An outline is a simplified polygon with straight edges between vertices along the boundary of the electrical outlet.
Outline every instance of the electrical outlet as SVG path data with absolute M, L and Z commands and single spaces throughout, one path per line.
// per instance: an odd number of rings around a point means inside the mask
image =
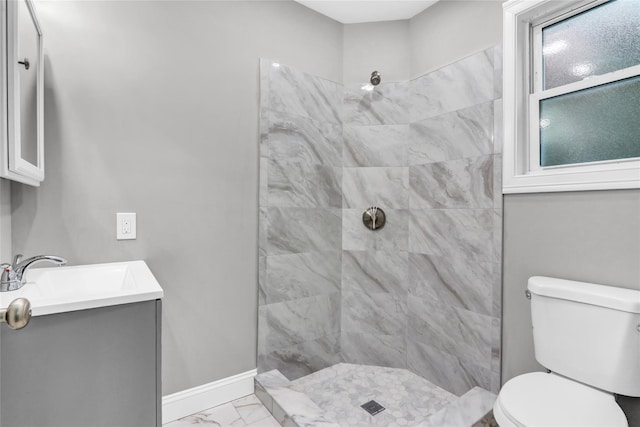
M 117 240 L 136 239 L 136 213 L 117 213 Z

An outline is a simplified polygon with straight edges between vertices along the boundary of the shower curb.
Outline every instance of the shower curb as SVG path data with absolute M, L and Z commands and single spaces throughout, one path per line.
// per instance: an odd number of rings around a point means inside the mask
M 307 395 L 296 390 L 290 387 L 291 383 L 278 369 L 260 374 L 255 377 L 255 394 L 278 422 L 284 427 L 340 427 L 340 425 L 323 417 L 321 408 L 310 399 Z

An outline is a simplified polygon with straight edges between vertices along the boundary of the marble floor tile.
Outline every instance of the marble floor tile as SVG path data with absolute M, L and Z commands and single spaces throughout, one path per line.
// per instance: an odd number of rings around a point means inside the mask
M 250 395 L 231 402 L 188 416 L 172 422 L 163 424 L 163 427 L 191 427 L 195 425 L 207 425 L 229 427 L 279 427 L 280 425 L 267 409 L 255 395 Z
M 254 394 L 233 401 L 232 404 L 244 422 L 248 425 L 272 418 L 271 414 L 258 398 Z
M 339 364 L 292 382 L 291 387 L 308 395 L 323 411 L 326 418 L 335 420 L 343 427 L 413 425 L 428 418 L 432 414 L 456 400 L 455 396 L 407 370 L 381 367 L 349 364 Z M 375 400 L 387 409 L 374 416 L 370 415 L 359 406 L 370 400 Z
M 196 425 L 213 425 L 235 427 L 244 427 L 247 425 L 231 402 L 197 413 L 164 425 L 164 427 L 190 427 Z
M 497 396 L 490 392 L 479 387 L 475 387 L 463 395 L 456 401 L 442 409 L 427 420 L 415 427 L 469 426 L 468 427 L 474 426 L 488 415 L 492 413 L 492 408 Z

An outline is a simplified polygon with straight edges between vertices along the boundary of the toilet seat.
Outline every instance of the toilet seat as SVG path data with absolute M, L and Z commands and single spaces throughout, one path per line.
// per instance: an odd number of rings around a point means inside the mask
M 494 416 L 501 427 L 560 426 L 566 427 L 570 426 L 583 427 L 593 426 L 622 427 L 628 427 L 627 420 L 622 410 L 616 403 L 613 395 L 552 373 L 550 374 L 537 372 L 519 376 L 512 379 L 503 386 L 494 405 Z

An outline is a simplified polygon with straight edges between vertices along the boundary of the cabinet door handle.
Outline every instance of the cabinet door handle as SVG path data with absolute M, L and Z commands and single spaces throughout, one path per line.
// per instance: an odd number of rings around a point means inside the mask
M 29 70 L 30 66 L 30 62 L 29 62 L 28 58 L 26 58 L 22 61 L 18 61 L 18 63 L 24 65 L 24 66 L 26 70 Z
M 5 322 L 12 329 L 22 329 L 29 323 L 32 313 L 30 301 L 25 298 L 17 298 L 10 303 L 6 309 L 0 310 L 0 322 Z

